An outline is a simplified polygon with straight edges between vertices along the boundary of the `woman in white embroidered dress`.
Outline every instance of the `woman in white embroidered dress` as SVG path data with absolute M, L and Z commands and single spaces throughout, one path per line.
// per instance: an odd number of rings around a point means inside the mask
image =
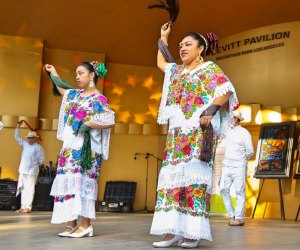
M 91 224 L 91 219 L 96 219 L 95 206 L 95 201 L 97 198 L 98 187 L 97 182 L 102 160 L 108 158 L 110 133 L 110 129 L 114 124 L 114 113 L 109 107 L 108 99 L 97 89 L 95 84 L 99 77 L 103 77 L 106 72 L 104 65 L 97 62 L 83 62 L 76 68 L 76 79 L 79 89 L 70 89 L 71 87 L 61 80 L 54 66 L 46 64 L 45 68 L 59 93 L 63 96 L 59 117 L 59 122 L 57 134 L 58 139 L 63 140 L 63 145 L 59 155 L 57 174 L 52 186 L 51 195 L 54 196 L 54 206 L 52 220 L 51 222 L 55 224 L 62 223 L 67 223 L 66 229 L 57 235 L 64 237 L 76 237 L 93 236 L 93 228 Z
M 200 239 L 212 240 L 209 218 L 209 207 L 212 188 L 212 168 L 217 136 L 221 136 L 233 123 L 233 110 L 238 103 L 234 88 L 228 78 L 216 64 L 210 61 L 204 62 L 203 57 L 209 48 L 209 42 L 199 33 L 189 32 L 180 43 L 179 48 L 182 65 L 167 62 L 163 50 L 158 50 L 157 65 L 165 74 L 162 98 L 158 118 L 158 123 L 163 124 L 169 123 L 166 146 L 164 153 L 162 168 L 159 176 L 157 192 L 157 201 L 151 229 L 151 234 L 164 236 L 162 241 L 152 243 L 154 247 L 168 247 L 177 244 L 184 248 L 194 248 L 200 245 Z M 165 23 L 161 29 L 161 41 L 167 51 L 168 38 L 171 32 L 170 23 Z

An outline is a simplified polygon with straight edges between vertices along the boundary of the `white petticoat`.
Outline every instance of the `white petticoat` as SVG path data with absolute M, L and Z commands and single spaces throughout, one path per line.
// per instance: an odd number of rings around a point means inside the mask
M 95 200 L 97 199 L 98 187 L 96 179 L 92 179 L 80 173 L 75 174 L 71 173 L 65 173 L 67 174 L 57 175 L 52 186 L 50 195 L 59 197 L 73 194 L 76 196 L 62 202 L 58 201 L 54 203 L 53 213 L 51 223 L 57 224 L 66 222 L 78 219 L 80 217 L 86 217 L 92 219 L 96 219 L 95 204 Z
M 167 212 L 163 210 L 154 212 L 154 215 L 150 233 L 156 235 L 173 234 L 180 235 L 186 238 L 195 240 L 202 239 L 212 241 L 212 238 L 209 218 L 204 216 L 198 217 L 182 213 L 174 209 Z M 211 194 L 212 190 L 212 168 L 209 167 L 208 164 L 196 159 L 194 159 L 188 162 L 182 162 L 176 165 L 168 165 L 162 168 L 160 173 L 157 190 L 171 188 L 171 189 L 175 188 L 184 187 L 194 184 L 206 184 L 207 186 L 206 192 Z
M 96 219 L 95 204 L 95 200 L 88 199 L 78 196 L 80 195 L 75 195 L 75 198 L 73 198 L 63 202 L 63 203 L 59 202 L 55 202 L 53 210 L 53 214 L 52 216 L 51 223 L 56 224 L 65 223 L 70 221 L 77 220 L 80 216 L 82 217 L 86 217 L 92 219 Z

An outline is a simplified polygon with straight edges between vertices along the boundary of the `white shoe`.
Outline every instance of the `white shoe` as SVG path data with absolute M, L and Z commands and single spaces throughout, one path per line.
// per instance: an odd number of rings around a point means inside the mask
M 158 248 L 164 248 L 173 246 L 176 242 L 177 246 L 181 246 L 181 245 L 183 241 L 183 237 L 181 236 L 175 235 L 172 239 L 165 241 L 154 242 L 153 245 L 153 247 Z
M 181 247 L 184 248 L 189 248 L 187 249 L 193 248 L 197 248 L 200 244 L 200 240 L 194 240 L 196 241 L 188 242 L 186 241 L 181 244 Z
M 80 232 L 81 233 L 72 233 L 68 235 L 68 237 L 75 238 L 81 238 L 87 236 L 92 237 L 93 235 L 93 228 L 91 224 L 88 228 L 84 229 L 84 228 L 80 226 L 79 228 L 84 231 Z
M 58 234 L 58 236 L 63 237 L 67 237 L 77 229 L 76 225 L 75 227 L 73 227 L 68 225 L 67 227 L 66 225 L 66 228 L 70 228 L 72 230 L 67 232 L 62 232 Z

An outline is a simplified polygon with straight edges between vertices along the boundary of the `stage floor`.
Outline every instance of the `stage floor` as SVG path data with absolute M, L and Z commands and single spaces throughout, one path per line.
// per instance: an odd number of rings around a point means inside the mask
M 152 218 L 152 214 L 142 213 L 97 213 L 97 220 L 93 222 L 95 236 L 81 239 L 62 238 L 55 235 L 62 230 L 63 226 L 50 224 L 51 212 L 33 212 L 30 214 L 17 214 L 11 211 L 0 211 L 0 249 L 40 249 L 44 250 L 61 249 L 93 249 L 118 250 L 129 249 L 140 250 L 153 249 L 152 242 L 160 240 L 160 237 L 149 235 Z M 300 249 L 300 222 L 263 219 L 254 219 L 247 218 L 244 227 L 231 227 L 227 225 L 228 219 L 223 217 L 211 217 L 211 223 L 214 242 L 201 241 L 200 249 L 241 250 L 245 249 L 249 250 L 264 249 L 280 250 L 291 249 Z M 182 249 L 177 247 L 172 249 Z

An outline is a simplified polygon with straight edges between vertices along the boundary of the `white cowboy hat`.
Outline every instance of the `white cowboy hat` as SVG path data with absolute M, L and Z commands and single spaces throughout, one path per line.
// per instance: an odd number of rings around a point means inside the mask
M 36 132 L 34 131 L 30 131 L 27 136 L 27 138 L 33 138 L 38 137 Z
M 244 119 L 242 116 L 241 112 L 237 110 L 235 110 L 234 112 L 233 110 L 233 115 L 234 117 L 239 119 L 241 121 L 245 120 Z

